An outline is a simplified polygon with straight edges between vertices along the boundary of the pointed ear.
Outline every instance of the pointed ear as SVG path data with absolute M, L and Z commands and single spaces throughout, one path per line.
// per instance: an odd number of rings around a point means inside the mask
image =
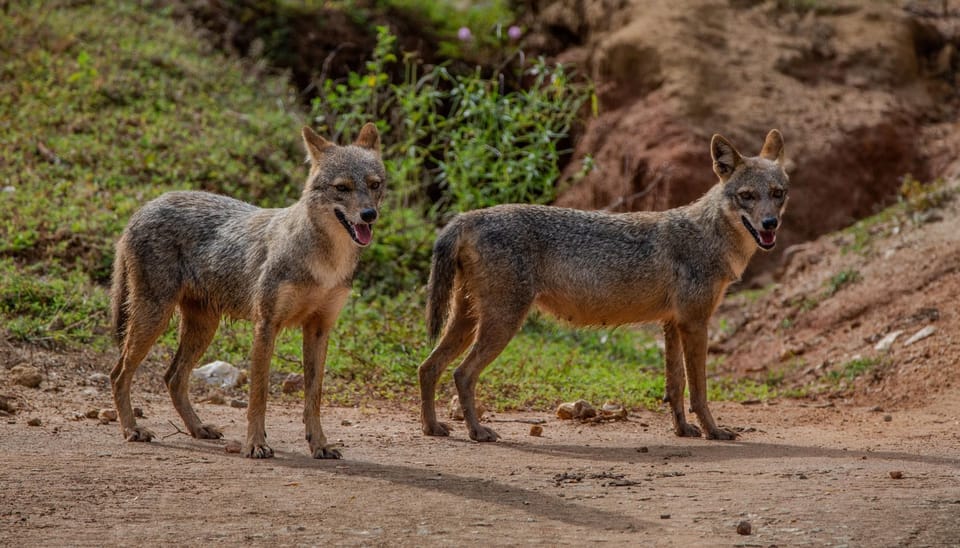
M 723 180 L 727 180 L 737 167 L 743 163 L 742 155 L 723 137 L 718 134 L 712 136 L 711 145 L 711 154 L 713 161 L 713 168 L 716 174 Z
M 776 129 L 771 129 L 767 135 L 762 149 L 760 155 L 760 157 L 782 164 L 784 157 L 784 146 L 782 134 Z
M 372 150 L 380 154 L 380 139 L 378 131 L 375 124 L 371 122 L 367 122 L 362 128 L 356 140 L 355 140 L 354 145 Z
M 321 155 L 328 149 L 335 146 L 332 142 L 328 141 L 316 133 L 308 126 L 303 126 L 302 131 L 302 135 L 305 146 L 312 162 L 316 163 L 320 161 Z

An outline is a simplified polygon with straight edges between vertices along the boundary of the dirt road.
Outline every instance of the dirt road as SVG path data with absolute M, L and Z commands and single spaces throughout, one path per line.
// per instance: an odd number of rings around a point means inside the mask
M 490 421 L 504 438 L 496 444 L 471 443 L 461 423 L 447 440 L 421 436 L 413 409 L 391 407 L 358 409 L 324 408 L 325 428 L 331 440 L 342 440 L 344 460 L 319 461 L 308 458 L 297 399 L 273 400 L 267 415 L 268 435 L 278 457 L 256 462 L 224 451 L 227 440 L 243 440 L 245 411 L 224 405 L 198 404 L 201 417 L 225 427 L 226 440 L 198 441 L 179 434 L 169 421 L 179 425 L 167 395 L 156 390 L 134 397 L 147 416 L 141 421 L 162 438 L 150 444 L 124 443 L 116 425 L 73 416 L 110 399 L 107 388 L 47 392 L 7 386 L 2 390 L 21 402 L 20 413 L 0 419 L 0 545 L 235 544 L 274 545 L 581 545 L 588 544 L 681 546 L 955 546 L 960 542 L 960 390 L 954 389 L 928 409 L 898 411 L 822 405 L 785 400 L 753 405 L 713 404 L 720 423 L 744 431 L 736 443 L 674 438 L 667 413 L 633 413 L 628 421 L 593 425 L 562 421 L 546 413 L 495 414 Z M 545 419 L 543 437 L 529 436 L 530 425 L 514 420 Z M 750 522 L 751 535 L 737 534 L 740 521 Z M 28 426 L 30 418 L 40 418 L 41 426 Z

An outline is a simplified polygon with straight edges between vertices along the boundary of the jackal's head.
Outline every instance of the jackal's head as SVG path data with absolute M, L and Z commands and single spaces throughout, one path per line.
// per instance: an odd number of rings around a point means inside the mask
M 373 123 L 366 123 L 352 145 L 339 146 L 321 137 L 308 126 L 303 127 L 302 134 L 310 163 L 310 169 L 301 200 L 306 201 L 312 218 L 324 221 L 323 215 L 333 215 L 339 223 L 356 244 L 366 247 L 372 240 L 373 224 L 379 216 L 379 209 L 385 189 L 386 173 L 380 154 L 380 140 L 378 131 Z
M 759 157 L 743 157 L 722 135 L 714 135 L 711 142 L 711 153 L 713 160 L 713 168 L 723 184 L 723 194 L 726 200 L 725 212 L 731 220 L 749 234 L 761 249 L 769 250 L 775 247 L 777 230 L 781 224 L 781 218 L 786 206 L 789 180 L 783 168 L 784 160 L 783 137 L 777 129 L 772 129 L 767 135 Z

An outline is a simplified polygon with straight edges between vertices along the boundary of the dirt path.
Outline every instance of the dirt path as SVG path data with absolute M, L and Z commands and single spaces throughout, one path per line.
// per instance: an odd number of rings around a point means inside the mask
M 278 458 L 254 462 L 224 451 L 225 441 L 197 441 L 178 434 L 169 421 L 179 423 L 166 395 L 155 391 L 137 397 L 147 417 L 141 421 L 165 439 L 146 445 L 122 442 L 116 425 L 70 417 L 110 398 L 104 389 L 50 393 L 5 387 L 26 404 L 17 415 L 0 418 L 0 545 L 229 544 L 305 545 L 333 543 L 343 545 L 577 545 L 603 543 L 615 545 L 712 546 L 943 546 L 960 544 L 960 390 L 954 389 L 927 409 L 892 412 L 842 407 L 819 407 L 788 400 L 748 406 L 723 402 L 713 406 L 722 424 L 746 430 L 736 443 L 674 438 L 666 414 L 638 413 L 625 422 L 588 425 L 559 420 L 546 413 L 510 413 L 492 417 L 504 441 L 493 444 L 470 443 L 461 423 L 448 440 L 420 436 L 414 410 L 325 408 L 325 427 L 330 439 L 343 441 L 344 461 L 315 461 L 307 456 L 297 400 L 273 401 L 267 415 L 268 434 Z M 201 417 L 224 426 L 227 440 L 243 439 L 244 411 L 223 405 L 199 404 Z M 529 424 L 499 421 L 546 418 L 543 437 L 529 436 Z M 736 529 L 742 519 L 752 524 L 752 535 L 739 535 Z M 42 426 L 27 426 L 29 418 L 41 418 Z

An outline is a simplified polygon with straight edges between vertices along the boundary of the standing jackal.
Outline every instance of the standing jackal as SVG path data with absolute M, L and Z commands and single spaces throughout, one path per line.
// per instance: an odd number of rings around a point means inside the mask
M 470 438 L 477 441 L 496 441 L 498 434 L 479 423 L 475 408 L 475 389 L 479 373 L 498 356 L 519 329 L 533 304 L 574 325 L 612 326 L 629 323 L 660 321 L 665 335 L 666 399 L 670 404 L 677 436 L 701 436 L 701 429 L 686 421 L 683 403 L 684 375 L 689 386 L 692 409 L 710 439 L 733 439 L 735 434 L 717 426 L 707 406 L 705 366 L 708 322 L 730 283 L 739 279 L 756 249 L 773 249 L 787 199 L 788 178 L 783 168 L 783 138 L 778 130 L 769 131 L 759 157 L 742 157 L 724 137 L 714 134 L 710 145 L 714 171 L 721 180 L 694 203 L 666 211 L 612 214 L 534 205 L 503 205 L 461 214 L 445 227 L 435 243 L 428 292 L 427 323 L 431 338 L 441 335 L 438 344 L 419 368 L 422 429 L 426 435 L 448 436 L 450 426 L 438 422 L 434 403 L 437 379 L 450 362 L 470 347 L 468 354 L 453 375 Z
M 136 424 L 130 401 L 131 380 L 137 367 L 167 325 L 175 308 L 180 308 L 179 347 L 164 377 L 175 407 L 193 438 L 215 439 L 223 436 L 216 427 L 201 422 L 187 398 L 190 372 L 212 340 L 222 315 L 254 321 L 254 336 L 250 358 L 250 388 L 245 455 L 254 458 L 272 458 L 273 450 L 266 444 L 265 417 L 270 362 L 278 332 L 288 326 L 302 327 L 306 436 L 313 458 L 340 458 L 340 453 L 328 445 L 321 427 L 319 411 L 328 339 L 337 317 L 348 296 L 360 248 L 369 245 L 387 179 L 380 155 L 380 139 L 375 125 L 367 123 L 351 146 L 336 146 L 304 126 L 302 135 L 311 164 L 300 200 L 289 208 L 263 209 L 228 197 L 202 192 L 170 192 L 150 202 L 133 215 L 117 244 L 111 295 L 113 321 L 121 355 L 110 376 L 122 434 L 128 441 L 150 441 L 154 434 Z

